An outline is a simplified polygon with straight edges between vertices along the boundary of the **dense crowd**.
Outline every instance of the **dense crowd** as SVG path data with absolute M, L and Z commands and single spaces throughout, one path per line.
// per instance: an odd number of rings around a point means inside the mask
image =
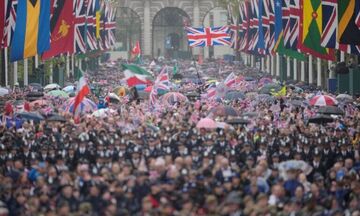
M 306 101 L 307 95 L 314 92 L 293 93 L 289 90 L 287 97 L 275 97 L 270 101 L 259 101 L 249 104 L 244 109 L 244 102 L 218 100 L 211 105 L 207 99 L 194 102 L 177 103 L 175 107 L 165 108 L 156 114 L 147 112 L 148 100 L 131 101 L 125 105 L 108 105 L 117 111 L 102 118 L 85 115 L 76 123 L 70 114 L 60 113 L 66 118 L 66 122 L 24 121 L 21 126 L 1 124 L 0 129 L 0 215 L 137 215 L 141 216 L 172 215 L 190 216 L 201 215 L 255 216 L 259 215 L 294 215 L 355 216 L 360 215 L 360 112 L 356 102 L 338 105 L 345 111 L 344 115 L 335 117 L 334 122 L 327 124 L 308 124 L 309 117 L 315 113 L 317 108 L 304 103 L 299 107 L 291 103 L 291 99 Z M 228 116 L 211 113 L 210 106 L 221 106 L 225 104 L 230 105 L 240 114 L 247 117 L 248 124 L 234 124 L 214 129 L 197 128 L 196 124 L 199 119 L 210 116 L 220 122 L 228 120 Z M 112 85 L 120 82 L 116 75 L 111 75 L 113 68 L 108 68 L 107 85 L 101 91 L 108 91 Z M 92 75 L 91 82 L 105 78 L 99 75 Z M 229 71 L 237 67 L 229 65 Z

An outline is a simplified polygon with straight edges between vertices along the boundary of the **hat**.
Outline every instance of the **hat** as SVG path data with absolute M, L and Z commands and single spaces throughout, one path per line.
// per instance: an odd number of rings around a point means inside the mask
M 315 181 L 322 180 L 324 180 L 324 177 L 319 173 L 315 173 L 314 176 L 313 175 Z

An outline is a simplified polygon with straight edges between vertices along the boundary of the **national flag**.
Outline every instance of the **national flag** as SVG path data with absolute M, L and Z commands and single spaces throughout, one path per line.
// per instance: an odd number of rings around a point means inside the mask
M 284 45 L 285 41 L 285 39 L 288 37 L 285 35 L 289 35 L 290 28 L 290 24 L 289 20 L 290 16 L 289 6 L 287 0 L 275 0 L 275 37 L 275 44 L 274 51 L 275 51 L 282 55 L 286 55 L 299 60 L 304 60 L 306 59 L 304 55 L 296 50 L 286 49 Z
M 74 53 L 74 47 L 73 45 L 74 41 L 74 23 L 73 4 L 72 0 L 52 0 L 52 12 L 51 19 L 50 23 L 51 37 L 50 49 L 42 54 L 42 59 L 45 60 L 58 55 L 65 53 Z
M 346 53 L 359 55 L 360 53 L 360 46 L 356 45 L 340 44 L 337 39 L 338 39 L 337 35 L 339 27 L 338 28 L 338 23 L 339 17 L 337 0 L 322 0 L 322 5 L 323 15 L 322 24 L 323 30 L 321 40 L 321 45 L 324 47 L 338 49 Z M 345 16 L 342 12 L 341 17 Z
M 321 46 L 322 24 L 322 11 L 321 0 L 301 0 L 301 9 L 300 30 L 298 47 L 303 53 L 308 53 L 318 58 L 335 61 L 334 49 L 325 48 Z
M 200 28 L 186 27 L 187 34 L 189 46 L 192 47 L 196 47 L 215 46 L 219 45 L 222 46 L 226 45 L 230 46 L 231 44 L 231 38 L 229 32 L 229 28 L 228 26 L 225 26 L 221 27 L 210 27 Z
M 10 56 L 12 62 L 34 56 L 37 54 L 41 54 L 50 48 L 50 0 L 22 0 L 24 1 L 19 1 L 17 11 L 18 17 L 17 17 L 14 35 L 13 42 L 11 46 L 11 58 Z
M 360 1 L 358 0 L 338 0 L 338 9 L 339 15 L 338 19 L 339 23 L 338 34 L 338 43 L 343 44 L 360 45 Z
M 265 21 L 267 20 L 268 21 L 266 12 L 264 8 L 264 1 L 266 0 L 258 0 L 258 18 L 259 22 L 258 29 L 258 41 L 256 47 L 256 49 L 260 55 L 265 55 L 266 51 L 266 43 L 264 35 L 269 25 L 269 23 Z
M 138 40 L 133 48 L 132 47 L 131 54 L 133 57 L 133 58 L 137 57 L 135 58 L 140 58 L 141 52 L 140 43 Z
M 287 3 L 289 6 L 289 27 L 287 32 L 285 36 L 285 46 L 287 49 L 298 50 L 298 40 L 299 34 L 300 18 L 302 17 L 300 5 L 300 0 L 291 0 Z M 286 2 L 289 0 L 284 1 Z
M 77 89 L 77 93 L 74 102 L 74 106 L 73 113 L 76 117 L 77 116 L 79 112 L 78 113 L 78 108 L 81 103 L 86 96 L 87 95 L 90 93 L 90 89 L 84 76 L 82 72 L 80 70 L 80 77 L 78 81 Z
M 269 26 L 268 35 L 269 33 L 268 40 L 268 49 L 269 54 L 273 55 L 275 54 L 274 50 L 275 44 L 275 2 L 272 0 L 268 0 L 269 8 Z
M 250 40 L 249 41 L 249 45 L 248 49 L 250 53 L 254 54 L 258 54 L 257 45 L 258 45 L 259 35 L 259 15 L 258 17 L 259 11 L 259 6 L 258 4 L 259 0 L 251 0 L 250 11 L 250 15 L 249 13 L 250 19 L 250 24 L 249 29 L 250 33 L 249 36 Z
M 15 29 L 16 19 L 17 7 L 18 1 L 16 0 L 1 0 L 5 2 L 4 6 L 6 10 L 5 13 L 5 19 L 3 36 L 1 39 L 0 37 L 1 47 L 5 48 L 6 47 L 10 47 L 13 36 Z
M 96 4 L 97 0 L 85 0 L 86 3 L 87 1 L 86 20 L 86 38 L 87 46 L 88 50 L 96 50 L 98 49 L 98 45 L 96 35 Z
M 154 107 L 155 104 L 157 99 L 158 91 L 169 91 L 170 89 L 170 85 L 169 76 L 167 72 L 167 67 L 165 66 L 157 77 L 151 90 L 149 98 L 151 107 Z
M 142 84 L 149 84 L 151 83 L 152 75 L 144 69 L 136 65 L 121 64 L 124 71 L 125 79 L 129 87 Z
M 5 4 L 9 1 L 5 0 L 2 0 L 1 2 L 0 0 L 0 48 L 2 47 L 2 43 L 1 42 L 3 38 L 4 33 L 5 21 L 5 16 L 6 8 L 7 8 Z
M 240 37 L 240 42 L 239 49 L 242 51 L 247 51 L 248 49 L 249 37 L 249 2 L 245 1 L 244 2 L 240 2 L 239 5 L 240 15 L 242 23 L 241 26 L 240 34 L 239 39 Z
M 87 0 L 75 0 L 73 1 L 74 5 L 73 7 L 74 9 L 74 18 L 75 16 L 74 25 L 74 49 L 75 53 L 86 53 L 87 49 L 87 22 L 86 18 L 87 10 Z
M 100 4 L 99 0 L 97 0 L 95 1 L 95 5 L 96 21 L 96 38 L 99 39 L 100 39 L 100 27 L 101 27 L 100 25 L 101 17 Z
M 237 76 L 236 78 L 236 76 L 233 72 L 229 74 L 224 81 L 224 84 L 228 87 L 230 88 L 231 87 L 235 84 Z
M 105 7 L 105 18 L 106 20 L 104 28 L 105 28 L 105 40 L 109 48 L 114 47 L 116 42 L 115 38 L 116 20 L 115 22 L 116 16 L 116 8 L 114 7 L 109 3 L 107 3 Z
M 231 4 L 229 4 L 228 7 L 228 22 L 230 31 L 231 43 L 231 48 L 235 49 L 236 51 L 238 48 L 238 39 L 240 27 L 239 26 L 238 20 L 234 13 L 233 14 L 233 9 Z

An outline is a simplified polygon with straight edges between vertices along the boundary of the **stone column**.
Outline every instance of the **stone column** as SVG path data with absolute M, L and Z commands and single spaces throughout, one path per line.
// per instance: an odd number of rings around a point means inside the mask
M 321 63 L 321 59 L 319 58 L 317 58 L 317 86 L 320 86 L 321 88 L 322 84 L 322 72 Z
M 287 76 L 288 78 L 291 77 L 291 64 L 290 66 L 291 61 L 289 56 L 287 56 Z
M 28 84 L 28 59 L 24 59 L 24 72 L 23 76 L 24 74 L 24 80 L 23 78 L 24 84 L 24 86 L 27 86 Z
M 50 72 L 49 79 L 49 83 L 53 83 L 53 63 L 51 60 L 50 65 Z
M 275 76 L 275 66 L 274 68 L 275 64 L 275 56 L 271 55 L 271 67 L 270 71 L 272 76 Z
M 297 75 L 298 77 L 297 70 L 297 60 L 298 59 L 294 58 L 293 63 L 293 68 L 294 66 L 293 71 L 294 71 L 293 80 L 296 80 L 297 82 Z
M 200 23 L 200 15 L 199 0 L 194 0 L 193 3 L 193 26 L 195 27 L 199 27 L 203 25 L 201 24 Z M 198 48 L 193 48 L 193 55 L 199 55 L 200 51 L 200 49 Z
M 13 84 L 15 85 L 18 81 L 18 62 L 17 61 L 12 64 L 14 64 L 13 79 Z
M 304 82 L 305 82 L 305 62 L 303 61 L 301 61 L 301 81 Z
M 281 57 L 277 52 L 276 57 L 276 77 L 280 77 L 280 57 Z
M 8 78 L 9 80 L 8 75 L 8 49 L 6 46 L 4 49 L 3 55 L 4 53 L 4 61 L 5 67 L 4 65 L 5 69 L 5 86 L 8 87 Z
M 151 56 L 152 54 L 152 42 L 151 25 L 152 21 L 149 19 L 151 18 L 150 13 L 150 0 L 144 0 L 144 13 L 143 32 L 143 54 L 146 56 Z
M 271 59 L 270 61 L 271 57 L 270 56 L 271 55 L 267 56 L 266 61 L 266 72 L 270 74 L 271 72 L 271 67 L 270 69 L 271 65 L 270 67 L 271 63 L 270 65 L 271 61 L 270 63 Z
M 313 59 L 312 55 L 309 55 L 309 84 L 313 84 L 314 83 L 313 68 Z

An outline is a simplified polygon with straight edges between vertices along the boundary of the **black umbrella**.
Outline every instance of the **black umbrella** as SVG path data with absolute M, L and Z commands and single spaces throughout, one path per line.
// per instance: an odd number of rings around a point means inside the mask
M 44 96 L 44 93 L 40 92 L 30 92 L 25 96 L 28 97 L 40 97 Z
M 308 122 L 311 123 L 320 124 L 324 124 L 333 122 L 334 120 L 333 118 L 327 115 L 317 115 L 317 116 L 310 118 Z
M 47 118 L 47 121 L 52 122 L 66 122 L 65 116 L 64 118 L 63 116 L 56 114 L 54 114 Z
M 344 115 L 344 111 L 339 108 L 335 106 L 324 106 L 319 108 L 318 113 L 332 115 L 330 114 L 337 115 Z
M 248 120 L 240 118 L 236 118 L 234 119 L 230 119 L 225 122 L 231 125 L 241 125 L 248 124 L 249 122 Z
M 44 120 L 44 117 L 38 113 L 30 112 L 23 112 L 19 113 L 16 113 L 15 116 L 25 120 L 29 120 L 40 121 Z

